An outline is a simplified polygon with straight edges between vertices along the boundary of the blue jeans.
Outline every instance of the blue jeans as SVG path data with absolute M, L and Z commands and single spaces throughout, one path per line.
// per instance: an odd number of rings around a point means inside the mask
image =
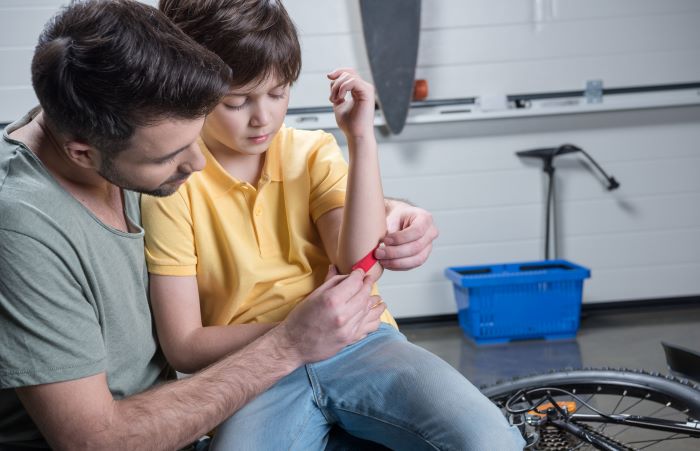
M 499 410 L 456 370 L 435 355 L 411 343 L 393 327 L 383 324 L 378 331 L 345 349 L 330 359 L 299 368 L 248 404 L 219 427 L 212 443 L 211 450 L 325 450 L 331 426 L 337 425 L 353 436 L 381 444 L 391 449 L 404 450 L 523 450 L 524 442 L 518 429 L 509 425 Z

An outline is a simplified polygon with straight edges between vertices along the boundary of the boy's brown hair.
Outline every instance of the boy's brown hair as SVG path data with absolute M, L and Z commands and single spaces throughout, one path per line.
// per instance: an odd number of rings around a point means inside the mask
M 262 81 L 271 76 L 277 77 L 280 82 L 292 84 L 298 77 L 301 67 L 301 52 L 296 29 L 292 21 L 280 0 L 160 0 L 158 8 L 189 36 L 224 60 L 232 70 L 233 86 L 244 86 L 256 80 Z

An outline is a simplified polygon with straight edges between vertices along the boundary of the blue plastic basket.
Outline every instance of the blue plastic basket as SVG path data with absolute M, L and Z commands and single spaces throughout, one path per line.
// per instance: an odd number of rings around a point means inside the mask
M 451 267 L 446 269 L 445 274 L 453 283 L 458 310 L 459 322 L 466 336 L 472 339 L 478 344 L 487 344 L 534 338 L 559 339 L 575 337 L 579 325 L 583 280 L 590 277 L 590 270 L 565 260 L 551 260 L 530 262 L 475 266 Z

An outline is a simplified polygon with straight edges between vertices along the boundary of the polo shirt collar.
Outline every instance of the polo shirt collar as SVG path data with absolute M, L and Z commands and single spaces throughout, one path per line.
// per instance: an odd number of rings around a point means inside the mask
M 223 194 L 234 188 L 237 188 L 246 183 L 234 177 L 225 170 L 214 157 L 200 136 L 198 143 L 203 154 L 206 160 L 206 164 L 201 174 L 209 178 L 215 185 L 218 194 Z M 265 156 L 265 162 L 261 174 L 261 178 L 267 177 L 270 181 L 282 182 L 281 147 L 280 143 L 283 141 L 284 127 L 275 135 Z

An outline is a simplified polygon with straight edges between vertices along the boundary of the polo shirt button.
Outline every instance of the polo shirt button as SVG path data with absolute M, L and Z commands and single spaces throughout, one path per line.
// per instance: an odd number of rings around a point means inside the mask
M 269 176 L 267 174 L 263 174 L 261 178 L 262 181 L 264 182 L 268 182 L 269 180 Z
M 255 210 L 255 215 L 258 216 L 260 216 L 262 213 L 262 209 L 263 208 L 259 207 Z

